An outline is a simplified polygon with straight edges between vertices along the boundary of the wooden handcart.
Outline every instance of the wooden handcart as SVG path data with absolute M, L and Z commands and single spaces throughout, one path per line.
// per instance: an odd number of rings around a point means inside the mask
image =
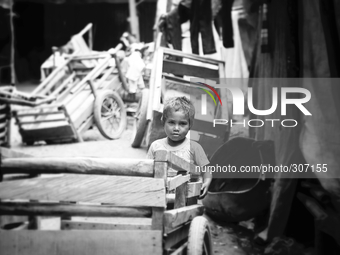
M 153 61 L 153 67 L 150 80 L 150 90 L 145 90 L 141 99 L 140 106 L 137 111 L 137 125 L 135 142 L 132 147 L 139 147 L 144 139 L 148 147 L 154 140 L 165 137 L 165 133 L 162 133 L 161 117 L 164 102 L 167 98 L 175 96 L 187 96 L 193 103 L 196 109 L 194 125 L 190 131 L 191 139 L 199 142 L 203 147 L 209 156 L 229 138 L 230 125 L 222 125 L 212 126 L 213 118 L 229 120 L 231 107 L 227 89 L 216 89 L 222 99 L 223 107 L 219 103 L 215 105 L 212 100 L 208 104 L 208 114 L 204 116 L 201 112 L 201 97 L 202 91 L 197 87 L 208 88 L 203 85 L 198 83 L 198 79 L 217 80 L 225 78 L 225 62 L 218 60 L 200 56 L 162 47 L 158 47 L 155 51 Z
M 156 154 L 156 160 L 89 158 L 2 158 L 1 167 L 4 181 L 0 185 L 0 211 L 2 215 L 27 215 L 36 220 L 34 224 L 28 223 L 24 229 L 15 231 L 3 225 L 0 234 L 0 253 L 4 255 L 12 254 L 49 254 L 53 255 L 62 254 L 160 254 L 212 254 L 212 245 L 208 221 L 203 216 L 203 206 L 196 204 L 196 198 L 200 194 L 201 182 L 189 182 L 190 172 L 195 172 L 195 166 L 168 152 L 161 151 Z M 49 220 L 48 216 L 60 217 L 58 223 L 48 229 L 43 222 Z M 13 174 L 33 174 L 42 176 L 26 179 L 13 179 Z M 177 176 L 167 177 L 169 166 L 177 171 Z M 177 190 L 175 198 L 171 197 L 171 190 Z
M 110 53 L 106 52 L 95 52 L 90 50 L 83 38 L 84 33 L 91 31 L 91 26 L 89 24 L 84 30 L 72 37 L 71 43 L 75 45 L 73 53 L 65 57 L 65 61 L 51 70 L 47 68 L 42 72 L 49 74 L 43 81 L 31 94 L 31 96 L 42 96 L 55 98 L 54 102 L 37 107 L 20 109 L 14 112 L 14 116 L 24 143 L 28 144 L 32 144 L 37 141 L 45 141 L 48 143 L 53 143 L 63 141 L 82 141 L 81 134 L 95 124 L 98 128 L 102 135 L 108 139 L 115 139 L 120 137 L 126 126 L 126 110 L 123 101 L 115 90 L 121 85 L 115 68 L 114 59 Z

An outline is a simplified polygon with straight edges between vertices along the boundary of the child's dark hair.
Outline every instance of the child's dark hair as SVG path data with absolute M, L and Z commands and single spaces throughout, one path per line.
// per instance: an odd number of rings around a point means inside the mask
M 185 115 L 187 115 L 188 121 L 189 119 L 189 124 L 190 128 L 192 127 L 195 114 L 195 109 L 193 105 L 188 98 L 184 97 L 173 97 L 166 100 L 164 106 L 162 119 L 163 125 L 168 117 L 169 112 L 174 111 L 183 111 Z

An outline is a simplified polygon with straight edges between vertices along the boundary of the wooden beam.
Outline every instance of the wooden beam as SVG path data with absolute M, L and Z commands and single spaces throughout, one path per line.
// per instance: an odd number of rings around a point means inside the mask
M 179 62 L 168 60 L 163 60 L 163 72 L 166 73 L 171 73 L 175 75 L 183 75 L 199 77 L 204 78 L 212 78 L 219 77 L 219 75 L 218 70 L 216 70 L 204 67 L 187 64 L 186 64 Z
M 186 206 L 187 188 L 187 183 L 183 183 L 183 184 L 177 187 L 175 193 L 175 198 L 174 207 L 175 209 L 179 208 L 184 207 Z
M 162 230 L 163 232 L 163 220 L 165 208 L 152 208 L 152 229 L 157 230 Z M 167 162 L 157 162 L 157 160 L 154 164 L 154 178 L 156 178 L 162 181 L 163 181 L 165 187 L 167 175 L 167 170 L 168 166 Z M 165 189 L 164 192 L 163 196 L 165 200 L 166 200 L 166 198 Z
M 72 220 L 62 220 L 61 225 L 61 230 L 151 230 L 151 218 L 119 218 L 113 217 L 115 218 L 103 218 L 100 220 L 92 220 L 91 218 L 81 219 L 83 220 L 78 219 L 74 219 L 72 216 Z
M 6 174 L 9 173 L 28 173 L 32 174 L 47 173 L 67 173 L 90 174 L 113 175 L 138 176 L 153 177 L 154 173 L 153 164 L 153 160 L 143 159 L 122 159 L 100 158 L 89 158 L 83 157 L 63 158 L 52 157 L 50 158 L 26 158 L 4 159 L 1 164 L 2 173 Z
M 196 166 L 193 164 L 185 160 L 170 152 L 169 154 L 168 152 L 168 159 L 169 167 L 170 167 L 175 170 L 182 172 L 195 172 Z
M 188 183 L 187 186 L 187 198 L 199 196 L 201 191 L 202 183 L 203 182 L 195 182 L 191 183 Z
M 214 58 L 203 57 L 196 54 L 185 53 L 181 51 L 168 48 L 163 48 L 165 54 L 169 54 L 171 55 L 185 58 L 201 62 L 216 65 L 222 64 L 225 63 L 221 60 L 213 59 Z
M 19 255 L 24 253 L 26 255 L 63 255 L 67 254 L 80 255 L 89 255 L 98 254 L 105 255 L 152 254 L 162 254 L 162 231 L 138 230 L 102 230 L 90 231 L 86 230 L 70 231 L 45 231 L 24 230 L 20 231 L 0 231 L 0 249 L 2 255 Z
M 10 149 L 8 149 L 4 147 L 0 147 L 0 154 L 3 161 L 8 158 L 21 158 L 26 157 L 24 158 L 32 157 L 32 155 L 20 152 L 21 151 L 17 151 Z M 1 171 L 3 170 L 1 164 Z
M 188 175 L 178 175 L 172 178 L 168 178 L 167 183 L 167 187 L 168 191 L 170 191 L 176 188 L 184 183 L 187 183 L 190 179 L 190 174 L 186 174 Z
M 165 208 L 166 204 L 164 180 L 160 179 L 143 177 L 109 176 L 104 176 L 94 175 L 88 176 L 84 175 L 64 174 L 66 175 L 46 178 L 36 178 L 25 180 L 15 180 L 8 182 L 0 183 L 0 199 L 24 199 L 55 202 L 62 201 L 68 201 L 94 203 L 105 203 L 117 206 L 140 207 L 158 207 Z
M 190 205 L 192 206 L 188 206 L 181 208 L 166 211 L 164 214 L 164 222 L 165 232 L 167 233 L 176 228 L 190 221 L 195 217 L 203 214 L 204 209 L 204 205 Z
M 0 202 L 0 215 L 22 215 L 45 216 L 85 216 L 92 217 L 90 216 L 103 217 L 151 217 L 151 208 L 141 208 L 119 207 L 104 205 L 89 205 L 71 204 L 49 203 L 36 203 L 30 202 L 26 203 L 20 202 Z
M 176 229 L 166 234 L 164 240 L 164 249 L 167 250 L 171 249 L 172 248 L 185 240 L 187 240 L 189 232 L 190 224 L 191 223 L 186 223 L 188 224 L 184 224 L 184 226 L 179 227 Z

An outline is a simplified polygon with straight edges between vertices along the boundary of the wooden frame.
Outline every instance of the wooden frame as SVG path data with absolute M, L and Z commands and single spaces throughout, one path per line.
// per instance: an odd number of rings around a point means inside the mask
M 170 152 L 160 151 L 155 154 L 155 160 L 131 160 L 94 158 L 56 158 L 52 159 L 21 157 L 13 159 L 7 156 L 1 159 L 2 174 L 8 175 L 17 174 L 38 174 L 42 176 L 29 179 L 15 180 L 0 183 L 0 215 L 25 215 L 36 218 L 38 223 L 34 230 L 6 231 L 0 231 L 0 248 L 1 254 L 94 254 L 112 254 L 112 250 L 117 254 L 134 254 L 138 253 L 147 254 L 173 254 L 182 254 L 178 251 L 184 251 L 190 223 L 193 218 L 203 214 L 203 205 L 186 206 L 190 197 L 199 195 L 201 183 L 188 183 L 193 166 Z M 181 202 L 173 210 L 166 210 L 166 195 L 168 191 L 184 187 L 185 191 L 175 199 L 175 205 L 177 200 Z M 57 225 L 59 230 L 47 230 L 43 222 L 49 220 L 45 217 L 58 217 Z M 171 178 L 166 177 L 169 166 L 175 167 L 178 172 L 178 176 Z M 0 148 L 1 154 L 10 155 L 7 150 Z M 92 245 L 85 245 L 80 241 L 84 239 Z M 58 174 L 45 178 L 50 174 Z M 71 232 L 67 230 L 78 230 Z

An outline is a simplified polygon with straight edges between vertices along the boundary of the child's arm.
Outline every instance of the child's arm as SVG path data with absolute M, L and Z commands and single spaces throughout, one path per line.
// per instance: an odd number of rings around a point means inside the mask
M 201 199 L 205 197 L 208 191 L 208 189 L 212 180 L 212 173 L 211 175 L 210 171 L 201 171 L 201 174 L 203 178 L 203 183 L 201 189 L 201 193 L 199 197 L 199 199 Z

